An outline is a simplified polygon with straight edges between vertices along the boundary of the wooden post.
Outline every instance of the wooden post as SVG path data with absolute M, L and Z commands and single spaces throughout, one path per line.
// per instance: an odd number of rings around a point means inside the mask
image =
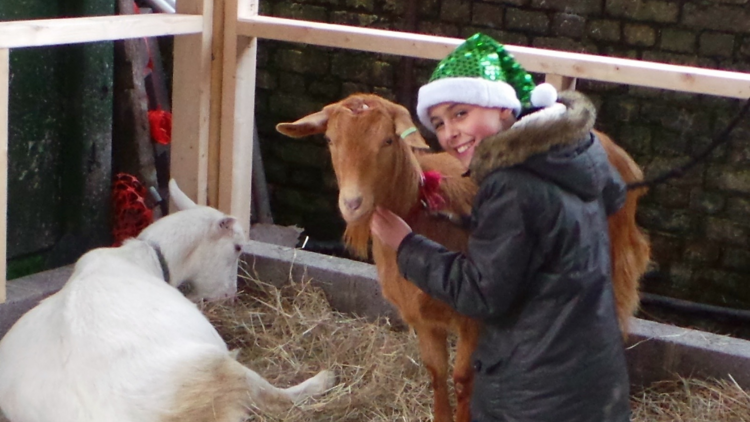
M 118 40 L 114 45 L 114 75 L 112 153 L 113 168 L 120 172 L 125 172 L 135 176 L 148 189 L 152 187 L 158 188 L 157 170 L 155 165 L 154 148 L 150 133 L 150 124 L 148 118 L 148 101 L 147 86 L 144 74 L 148 61 L 148 46 L 145 38 Z M 122 15 L 135 15 L 133 0 L 117 0 L 117 10 Z M 159 209 L 155 209 L 155 219 L 162 215 Z M 147 204 L 152 205 L 151 199 L 147 198 Z
M 199 15 L 203 17 L 203 31 L 199 34 L 175 37 L 174 52 L 173 97 L 172 105 L 173 117 L 171 152 L 171 177 L 175 179 L 182 191 L 199 204 L 204 206 L 207 202 L 209 127 L 211 76 L 211 58 L 213 15 L 213 2 L 209 0 L 178 0 L 177 5 L 177 13 Z
M 209 133 L 208 185 L 208 206 L 218 207 L 218 202 L 220 151 L 222 94 L 224 43 L 225 0 L 214 0 L 214 6 L 212 50 L 211 89 Z
M 9 57 L 9 49 L 0 49 L 0 303 L 5 302 L 6 298 L 7 239 L 7 210 L 8 168 L 8 137 L 9 115 L 8 111 L 9 107 L 9 80 L 10 76 Z
M 554 74 L 545 74 L 545 82 L 549 83 L 555 87 L 559 91 L 571 90 L 575 90 L 576 78 L 572 77 L 563 76 Z
M 218 209 L 236 216 L 245 228 L 250 226 L 252 160 L 252 141 L 254 122 L 254 112 L 257 42 L 255 37 L 237 36 L 237 21 L 239 16 L 250 16 L 258 14 L 258 0 L 226 0 L 224 27 L 225 34 L 224 47 L 222 106 L 222 119 L 220 153 L 219 200 Z

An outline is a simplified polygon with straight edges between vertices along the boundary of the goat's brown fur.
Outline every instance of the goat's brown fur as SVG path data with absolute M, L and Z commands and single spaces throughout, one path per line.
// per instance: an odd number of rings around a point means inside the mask
M 469 177 L 462 177 L 463 169 L 457 160 L 445 153 L 414 154 L 412 148 L 427 149 L 427 145 L 417 131 L 401 142 L 398 134 L 415 125 L 406 109 L 374 95 L 356 94 L 292 123 L 278 124 L 277 131 L 296 138 L 323 132 L 329 140 L 332 160 L 340 189 L 339 207 L 347 223 L 345 238 L 347 245 L 359 255 L 366 257 L 370 240 L 384 297 L 396 306 L 404 320 L 415 329 L 419 340 L 421 356 L 432 377 L 435 422 L 453 421 L 448 392 L 448 360 L 447 335 L 449 331 L 459 334 L 453 376 L 457 399 L 456 422 L 470 422 L 469 403 L 473 381 L 471 355 L 475 348 L 479 329 L 479 323 L 457 313 L 445 303 L 432 298 L 399 275 L 395 251 L 371 238 L 369 223 L 374 207 L 378 205 L 389 209 L 407 220 L 414 231 L 457 251 L 466 251 L 469 233 L 444 219 L 437 218 L 419 205 L 419 178 L 422 171 L 437 170 L 443 175 L 441 191 L 447 201 L 445 211 L 459 215 L 469 214 L 477 188 Z M 637 283 L 648 259 L 648 253 L 642 253 L 645 240 L 635 224 L 634 215 L 637 196 L 630 192 L 626 207 L 610 219 L 613 249 L 618 316 L 623 329 L 638 303 Z M 610 159 L 628 182 L 642 178 L 637 166 L 624 151 L 602 135 Z M 620 252 L 620 247 L 639 246 L 639 253 Z
M 650 244 L 647 238 L 636 224 L 636 212 L 638 199 L 646 193 L 646 188 L 639 188 L 627 192 L 625 204 L 619 211 L 608 218 L 609 228 L 614 293 L 619 324 L 623 335 L 627 337 L 630 319 L 637 309 L 639 302 L 639 293 L 638 284 L 641 277 L 647 270 L 650 260 Z M 610 163 L 617 169 L 624 181 L 628 184 L 643 180 L 643 173 L 635 161 L 607 135 L 598 131 L 594 131 L 599 138 L 608 156 Z

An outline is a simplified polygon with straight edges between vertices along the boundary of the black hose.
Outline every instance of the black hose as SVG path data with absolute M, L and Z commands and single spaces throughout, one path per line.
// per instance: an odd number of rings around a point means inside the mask
M 717 317 L 721 317 L 750 323 L 750 310 L 746 310 L 705 304 L 664 296 L 656 294 L 641 292 L 641 303 L 648 305 L 652 305 L 664 307 L 694 315 L 707 315 Z
M 632 183 L 627 185 L 628 190 L 657 185 L 669 179 L 682 176 L 691 168 L 702 161 L 712 153 L 715 148 L 724 143 L 729 139 L 729 135 L 735 127 L 742 119 L 750 107 L 750 99 L 748 99 L 743 107 L 735 116 L 727 127 L 711 143 L 704 151 L 694 157 L 688 162 L 682 166 L 673 169 L 665 173 L 650 180 Z

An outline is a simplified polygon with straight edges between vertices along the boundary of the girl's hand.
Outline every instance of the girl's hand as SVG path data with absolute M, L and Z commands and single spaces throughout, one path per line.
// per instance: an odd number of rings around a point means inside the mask
M 385 208 L 377 207 L 372 217 L 370 226 L 372 234 L 376 237 L 383 243 L 395 250 L 397 250 L 400 244 L 407 235 L 412 231 L 408 224 L 397 215 Z

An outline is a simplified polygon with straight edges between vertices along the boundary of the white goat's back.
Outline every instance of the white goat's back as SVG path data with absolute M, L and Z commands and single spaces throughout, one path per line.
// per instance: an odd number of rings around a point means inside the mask
M 188 299 L 158 276 L 160 272 L 157 257 L 146 243 L 132 240 L 119 249 L 97 249 L 82 257 L 69 281 L 62 290 L 44 301 L 21 318 L 0 344 L 0 406 L 12 422 L 156 421 L 158 416 L 173 399 L 177 388 L 175 378 L 187 361 L 211 355 L 228 353 L 225 344 L 212 326 Z M 138 255 L 152 255 L 145 270 L 124 259 L 121 252 L 134 252 Z

